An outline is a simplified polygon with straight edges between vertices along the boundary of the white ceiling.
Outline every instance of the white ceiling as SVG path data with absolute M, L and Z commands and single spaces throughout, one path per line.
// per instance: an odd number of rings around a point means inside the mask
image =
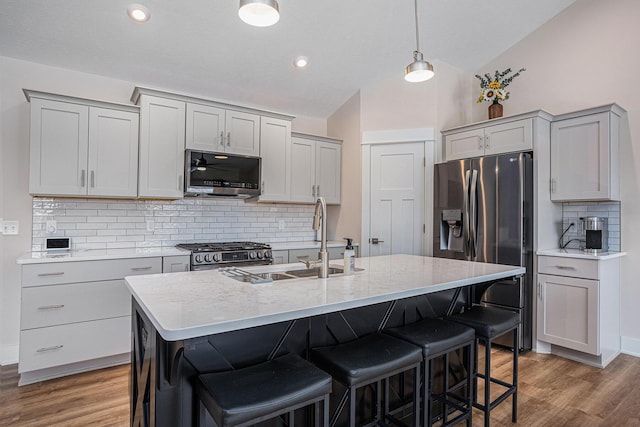
M 411 62 L 416 43 L 412 0 L 279 0 L 281 19 L 274 27 L 257 28 L 246 25 L 237 16 L 238 0 L 18 0 L 0 0 L 0 55 L 131 81 L 141 85 L 201 95 L 205 97 L 297 115 L 327 118 L 359 89 L 394 75 L 401 79 L 404 67 Z M 504 51 L 576 0 L 418 0 L 421 48 L 427 60 L 445 62 L 463 70 L 474 71 Z M 143 4 L 151 10 L 151 19 L 145 24 L 133 23 L 126 14 L 127 5 L 135 2 Z M 297 55 L 309 56 L 310 66 L 304 71 L 293 69 L 292 62 Z

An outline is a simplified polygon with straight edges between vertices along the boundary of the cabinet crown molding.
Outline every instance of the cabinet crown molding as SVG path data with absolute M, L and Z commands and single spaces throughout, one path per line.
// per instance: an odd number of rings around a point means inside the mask
M 586 116 L 589 115 L 606 112 L 610 112 L 620 117 L 622 117 L 627 111 L 616 103 L 612 103 L 600 106 L 567 113 L 559 115 L 554 116 L 552 122 Z
M 291 136 L 294 137 L 308 139 L 318 141 L 322 141 L 331 143 L 342 144 L 343 140 L 338 139 L 329 137 L 307 134 L 296 132 L 291 132 Z
M 136 105 L 122 104 L 97 100 L 83 98 L 45 92 L 23 88 L 23 92 L 28 102 L 31 102 L 32 98 L 44 99 L 90 106 L 134 112 L 139 114 L 140 108 Z
M 455 127 L 442 130 L 441 133 L 444 135 L 452 134 L 474 129 L 497 125 L 523 119 L 532 118 L 540 118 L 548 121 L 552 121 L 554 117 L 552 114 L 540 109 L 534 111 L 488 120 Z
M 231 104 L 210 99 L 207 99 L 188 94 L 184 94 L 155 89 L 136 86 L 131 96 L 131 102 L 138 104 L 141 95 L 147 95 L 171 99 L 186 102 L 212 106 L 229 110 L 238 111 L 292 121 L 296 117 L 291 115 L 263 110 Z

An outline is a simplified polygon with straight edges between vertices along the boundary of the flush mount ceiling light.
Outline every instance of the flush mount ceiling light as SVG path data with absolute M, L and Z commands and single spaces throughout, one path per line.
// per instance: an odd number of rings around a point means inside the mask
M 418 12 L 417 5 L 417 0 L 414 0 L 415 12 L 416 36 L 416 49 L 413 53 L 413 57 L 414 61 L 405 68 L 405 80 L 409 82 L 420 82 L 425 81 L 433 77 L 434 73 L 432 64 L 424 60 L 424 57 L 419 48 Z
M 246 23 L 253 26 L 261 27 L 265 27 L 273 25 L 278 22 L 280 16 L 279 13 L 279 8 L 277 0 L 240 0 L 240 4 L 238 14 L 241 19 Z
M 305 56 L 299 56 L 295 58 L 294 62 L 294 66 L 297 68 L 301 69 L 306 68 L 309 62 L 307 57 Z
M 144 6 L 139 4 L 131 4 L 127 9 L 127 13 L 129 17 L 133 20 L 137 22 L 144 22 L 148 21 L 150 17 L 150 13 L 148 9 Z

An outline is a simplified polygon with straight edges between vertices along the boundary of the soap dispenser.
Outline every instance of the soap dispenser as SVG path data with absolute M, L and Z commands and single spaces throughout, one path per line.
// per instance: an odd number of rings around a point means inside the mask
M 344 253 L 344 267 L 343 271 L 345 275 L 351 275 L 355 270 L 355 253 L 352 242 L 353 239 L 349 238 L 344 239 L 348 241 Z

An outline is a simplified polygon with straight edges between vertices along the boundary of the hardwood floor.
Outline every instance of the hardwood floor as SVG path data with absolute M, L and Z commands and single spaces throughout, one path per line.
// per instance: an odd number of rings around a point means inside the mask
M 606 368 L 602 370 L 553 356 L 529 352 L 520 357 L 520 377 L 518 426 L 640 426 L 640 359 L 622 354 Z M 128 426 L 129 409 L 128 384 L 129 366 L 125 365 L 48 381 L 17 388 L 18 377 L 16 365 L 0 368 L 0 426 Z M 511 372 L 510 353 L 498 350 L 493 353 L 494 371 L 499 377 L 508 378 Z M 510 411 L 511 406 L 509 400 L 492 411 L 492 426 L 512 426 Z M 482 413 L 475 411 L 473 426 L 483 426 Z

